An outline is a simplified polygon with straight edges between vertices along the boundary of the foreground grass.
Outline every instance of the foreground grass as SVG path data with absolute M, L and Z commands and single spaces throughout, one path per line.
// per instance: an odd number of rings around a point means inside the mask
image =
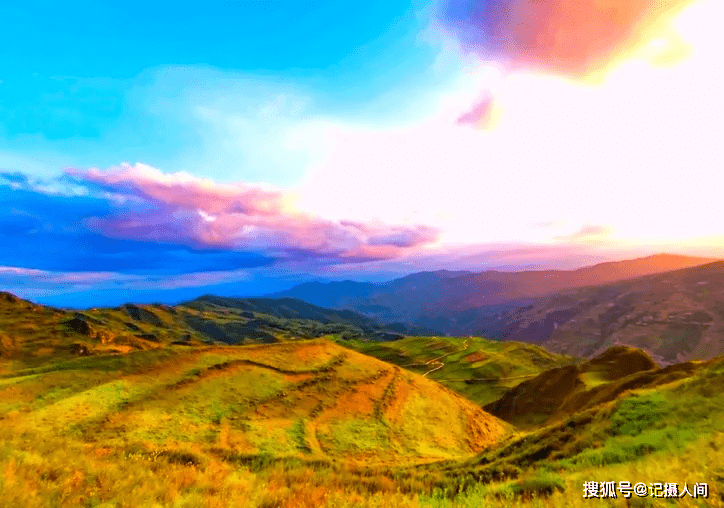
M 528 473 L 513 481 L 474 484 L 458 495 L 451 497 L 458 487 L 452 483 L 445 485 L 435 484 L 440 477 L 430 473 L 428 480 L 375 473 L 346 464 L 262 463 L 241 465 L 215 458 L 207 458 L 199 463 L 183 462 L 193 454 L 193 449 L 175 454 L 154 452 L 149 449 L 117 450 L 83 444 L 69 440 L 52 440 L 23 447 L 20 443 L 4 444 L 1 457 L 0 494 L 6 507 L 102 506 L 269 507 L 350 507 L 354 506 L 387 507 L 471 507 L 475 506 L 528 507 L 588 506 L 596 501 L 583 498 L 582 484 L 588 481 L 675 482 L 692 484 L 706 480 L 710 487 L 709 499 L 695 500 L 687 497 L 677 502 L 678 506 L 722 506 L 720 471 L 711 466 L 724 464 L 724 438 L 719 435 L 695 441 L 677 453 L 655 453 L 629 463 L 597 467 L 587 466 L 568 472 L 555 472 L 548 468 Z M 673 505 L 664 499 L 642 499 L 634 497 L 632 506 Z M 620 495 L 618 499 L 604 501 L 611 506 L 630 506 Z
M 431 392 L 436 384 L 388 366 L 388 374 L 381 374 L 376 360 L 339 358 L 343 349 L 321 340 L 305 343 L 229 348 L 172 348 L 98 360 L 96 370 L 82 358 L 71 369 L 65 361 L 54 370 L 5 377 L 0 387 L 0 498 L 4 507 L 110 506 L 247 507 L 478 507 L 584 507 L 598 501 L 583 498 L 583 482 L 597 481 L 708 483 L 709 499 L 685 498 L 675 502 L 681 506 L 724 506 L 724 361 L 703 363 L 692 376 L 653 388 L 631 390 L 617 399 L 572 415 L 564 421 L 525 433 L 512 434 L 476 453 L 450 423 L 466 414 L 450 412 L 459 402 L 445 391 Z M 668 499 L 620 498 L 602 501 L 612 506 L 648 506 L 673 504 Z M 426 405 L 425 397 L 432 397 L 438 405 Z
M 434 382 L 320 339 L 306 342 L 237 347 L 200 347 L 178 346 L 119 355 L 61 359 L 35 368 L 15 370 L 6 362 L 6 374 L 0 387 L 0 498 L 3 506 L 317 506 L 371 496 L 384 499 L 399 488 L 392 476 L 377 474 L 377 468 L 390 469 L 396 466 L 467 457 L 508 432 L 507 425 L 484 413 L 479 407 Z M 435 474 L 407 481 L 406 492 L 431 490 L 436 484 Z
M 70 325 L 76 314 L 23 302 L 0 300 L 0 485 L 0 507 L 159 507 L 466 507 L 471 506 L 530 507 L 587 506 L 598 501 L 582 499 L 584 481 L 709 483 L 709 500 L 681 499 L 680 506 L 723 506 L 724 485 L 724 361 L 711 361 L 652 384 L 626 381 L 631 388 L 607 398 L 607 370 L 580 371 L 582 385 L 598 394 L 594 406 L 560 405 L 571 410 L 524 431 L 515 431 L 458 394 L 482 405 L 496 400 L 508 389 L 551 368 L 578 362 L 574 358 L 551 354 L 535 346 L 470 338 L 413 337 L 387 343 L 342 340 L 358 353 L 323 340 L 231 347 L 210 346 L 178 311 L 160 305 L 116 309 L 90 309 L 83 314 L 91 329 L 79 332 Z M 228 332 L 251 319 L 238 313 L 203 308 L 186 311 Z M 670 501 L 633 498 L 630 505 L 674 504 Z M 630 506 L 626 499 L 600 501 L 615 506 Z

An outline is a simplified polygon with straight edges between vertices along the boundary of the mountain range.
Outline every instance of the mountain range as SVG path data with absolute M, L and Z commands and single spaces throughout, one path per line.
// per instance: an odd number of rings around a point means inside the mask
M 386 282 L 376 283 L 347 281 L 337 282 L 311 282 L 298 285 L 288 290 L 267 295 L 274 298 L 287 297 L 300 299 L 324 307 L 357 310 L 385 322 L 395 321 L 412 322 L 448 312 L 468 310 L 492 305 L 505 304 L 573 288 L 601 284 L 684 268 L 697 266 L 716 261 L 715 259 L 666 254 L 659 254 L 631 260 L 603 263 L 574 270 L 546 270 L 513 272 L 487 271 L 479 273 L 442 270 L 431 272 L 420 272 Z
M 554 270 L 511 272 L 490 271 L 479 273 L 442 271 L 417 273 L 381 284 L 345 282 L 304 284 L 274 296 L 290 296 L 314 303 L 320 302 L 338 309 L 352 309 L 382 322 L 399 321 L 452 336 L 482 336 L 500 340 L 515 340 L 543 345 L 551 351 L 592 358 L 611 346 L 622 344 L 640 347 L 662 364 L 724 353 L 724 326 L 722 312 L 724 305 L 724 263 L 711 259 L 664 254 L 644 258 L 600 264 L 575 270 Z

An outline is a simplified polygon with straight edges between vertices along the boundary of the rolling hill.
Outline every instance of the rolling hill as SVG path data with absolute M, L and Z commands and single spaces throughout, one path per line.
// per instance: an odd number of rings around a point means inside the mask
M 37 365 L 47 361 L 91 355 L 124 354 L 129 352 L 163 348 L 172 344 L 192 346 L 208 343 L 232 344 L 273 343 L 288 339 L 302 339 L 333 335 L 344 339 L 361 338 L 375 341 L 400 339 L 402 332 L 420 332 L 421 330 L 401 325 L 395 328 L 385 328 L 363 315 L 350 311 L 338 311 L 320 308 L 297 300 L 250 299 L 246 300 L 211 297 L 204 297 L 176 306 L 159 304 L 147 305 L 126 304 L 116 308 L 94 308 L 81 311 L 52 308 L 23 300 L 9 293 L 0 292 L 0 357 L 11 358 L 28 365 Z
M 368 334 L 383 334 L 426 335 L 436 331 L 400 323 L 389 323 L 383 326 L 376 321 L 360 313 L 345 309 L 339 310 L 320 307 L 295 298 L 239 298 L 205 295 L 180 305 L 202 311 L 206 310 L 230 312 L 237 311 L 260 314 L 284 320 L 303 320 L 319 322 L 325 325 L 335 324 L 348 325 Z
M 458 314 L 480 308 L 499 305 L 501 310 L 522 307 L 530 299 L 572 288 L 601 284 L 705 264 L 717 260 L 666 254 L 659 254 L 637 259 L 604 263 L 575 270 L 552 270 L 509 272 L 490 271 L 479 273 L 442 271 L 417 273 L 384 283 L 358 283 L 350 281 L 326 283 L 308 283 L 269 296 L 280 297 L 294 297 L 316 305 L 323 305 L 338 309 L 356 310 L 384 323 L 403 322 L 456 335 L 464 334 L 457 325 Z
M 640 348 L 646 351 L 661 365 L 724 354 L 724 262 L 716 262 L 700 266 L 608 284 L 571 290 L 531 301 L 524 307 L 502 311 L 484 308 L 461 328 L 470 333 L 479 333 L 501 340 L 515 340 L 540 344 L 550 351 L 591 358 L 616 345 L 626 345 Z
M 582 410 L 616 399 L 619 394 L 631 389 L 668 383 L 689 376 L 697 366 L 690 362 L 675 365 L 660 369 L 649 355 L 639 349 L 617 346 L 589 361 L 577 365 L 573 364 L 548 370 L 533 378 L 522 382 L 505 393 L 500 399 L 485 405 L 485 409 L 495 415 L 520 427 L 528 427 L 559 420 Z
M 81 312 L 44 307 L 0 292 L 0 498 L 7 507 L 124 506 L 375 507 L 528 507 L 589 506 L 581 494 L 584 481 L 676 482 L 708 486 L 707 497 L 680 499 L 680 506 L 724 506 L 723 358 L 678 364 L 661 369 L 642 351 L 618 346 L 589 361 L 551 353 L 536 345 L 463 337 L 410 337 L 386 343 L 367 337 L 301 340 L 300 330 L 312 337 L 326 327 L 355 327 L 351 324 L 279 317 L 305 309 L 275 308 L 274 302 L 238 303 L 236 308 L 206 299 L 174 307 L 129 304 L 113 309 L 91 309 Z M 225 333 L 236 332 L 234 345 L 223 344 L 191 325 L 209 322 Z M 256 321 L 274 340 L 241 334 L 237 327 Z M 632 507 L 650 501 L 633 497 Z
M 503 342 L 474 337 L 407 337 L 393 342 L 374 342 L 358 340 L 339 341 L 344 346 L 423 375 L 440 383 L 482 406 L 498 399 L 515 386 L 552 368 L 567 366 L 584 361 L 567 355 L 553 354 L 539 346 L 517 342 Z
M 511 432 L 511 427 L 459 395 L 426 378 L 323 340 L 315 340 L 229 347 L 168 345 L 162 348 L 48 361 L 40 369 L 27 367 L 10 359 L 0 359 L 0 442 L 0 493 L 4 506 L 61 506 L 100 505 L 145 506 L 150 503 L 206 506 L 204 499 L 239 506 L 270 506 L 275 480 L 258 476 L 270 468 L 293 488 L 284 497 L 296 499 L 312 496 L 303 506 L 319 506 L 314 489 L 307 486 L 312 471 L 325 471 L 336 478 L 337 489 L 376 488 L 374 468 L 465 457 L 495 443 Z
M 410 474 L 437 474 L 441 485 L 455 482 L 464 493 L 456 497 L 457 506 L 589 506 L 592 501 L 584 496 L 584 482 L 613 482 L 616 498 L 603 501 L 616 506 L 653 506 L 663 502 L 663 483 L 672 482 L 677 486 L 676 504 L 680 506 L 724 506 L 724 435 L 721 424 L 724 413 L 724 357 L 717 357 L 704 362 L 683 364 L 665 369 L 641 371 L 612 382 L 620 391 L 607 400 L 603 396 L 593 405 L 563 414 L 554 422 L 540 425 L 480 453 L 474 458 L 420 466 Z M 644 483 L 643 495 L 624 496 L 620 482 Z M 637 356 L 642 359 L 640 351 L 614 350 L 611 355 Z M 544 374 L 536 383 L 541 388 L 552 374 Z M 540 410 L 547 401 L 539 399 L 535 405 Z M 706 496 L 696 493 L 695 485 L 699 485 Z M 447 496 L 437 495 L 441 506 Z M 547 395 L 555 394 L 555 389 L 549 389 Z M 517 390 L 519 396 L 523 388 L 521 384 Z M 599 396 L 609 392 L 601 389 Z

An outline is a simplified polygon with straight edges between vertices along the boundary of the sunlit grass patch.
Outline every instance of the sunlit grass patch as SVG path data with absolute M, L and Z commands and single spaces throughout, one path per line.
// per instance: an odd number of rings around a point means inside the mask
M 384 453 L 389 450 L 391 446 L 388 428 L 380 422 L 372 419 L 349 419 L 335 422 L 328 426 L 329 431 L 319 438 L 327 447 L 346 454 L 373 453 Z

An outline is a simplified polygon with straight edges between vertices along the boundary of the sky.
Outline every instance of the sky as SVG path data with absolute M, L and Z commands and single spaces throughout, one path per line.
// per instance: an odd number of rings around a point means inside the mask
M 172 303 L 204 294 L 263 295 L 311 280 L 381 281 L 423 270 L 459 270 L 567 268 L 664 252 L 724 258 L 722 147 L 724 108 L 720 88 L 724 50 L 718 27 L 724 8 L 718 0 L 433 0 L 349 2 L 198 2 L 81 1 L 57 2 L 31 0 L 3 5 L 0 43 L 0 289 L 40 302 L 71 308 L 159 301 Z

